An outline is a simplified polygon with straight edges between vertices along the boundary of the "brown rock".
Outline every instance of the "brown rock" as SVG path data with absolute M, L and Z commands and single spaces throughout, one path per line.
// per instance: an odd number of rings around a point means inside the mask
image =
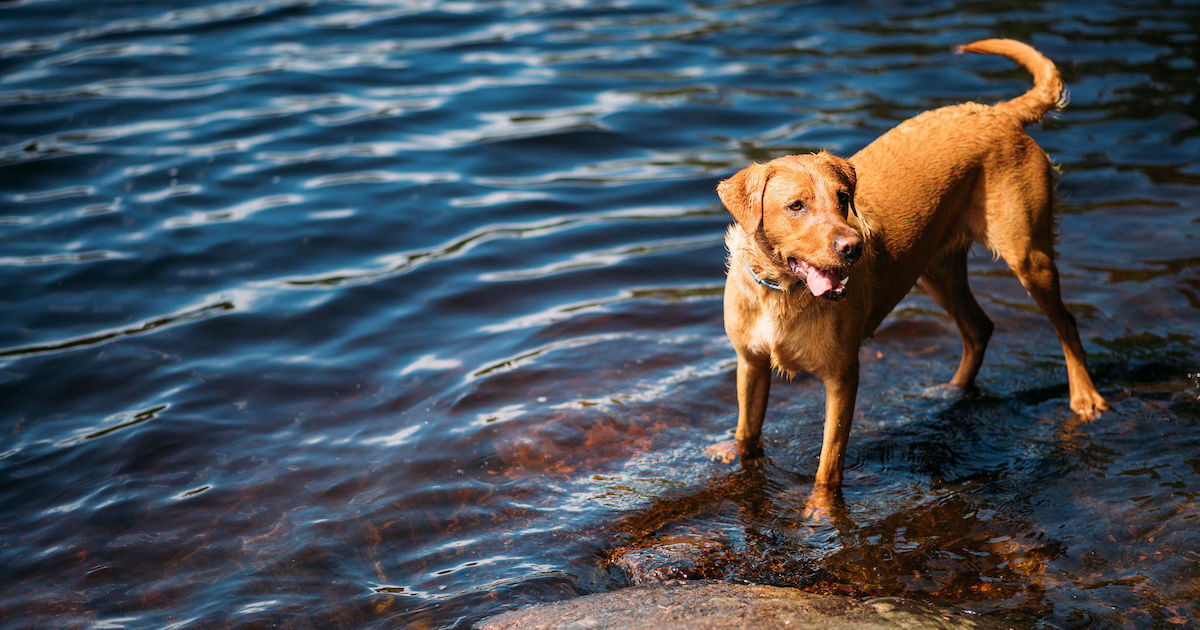
M 712 540 L 708 537 L 691 534 L 662 537 L 652 545 L 619 551 L 613 555 L 612 564 L 624 571 L 632 583 L 639 586 L 658 584 L 674 580 L 720 579 L 731 561 L 733 555 L 723 542 Z
M 1010 626 L 968 612 L 942 608 L 898 598 L 879 598 L 863 602 L 847 597 L 818 595 L 791 588 L 720 583 L 705 583 L 668 586 L 635 587 L 549 604 L 538 605 L 484 619 L 477 627 L 481 630 L 623 630 L 639 628 L 694 630 L 813 628 L 833 630 L 959 629 L 1001 630 Z

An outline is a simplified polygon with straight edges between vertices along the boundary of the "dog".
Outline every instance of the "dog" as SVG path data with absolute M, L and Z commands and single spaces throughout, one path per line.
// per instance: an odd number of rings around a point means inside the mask
M 999 55 L 1019 63 L 1034 76 L 1034 87 L 1017 98 L 991 106 L 970 102 L 927 111 L 898 125 L 846 160 L 825 152 L 788 156 L 749 166 L 719 183 L 716 192 L 736 223 L 727 229 L 728 269 L 724 293 L 724 329 L 737 353 L 736 377 L 738 417 L 735 439 L 713 448 L 716 459 L 752 458 L 762 454 L 760 440 L 774 367 L 788 377 L 803 370 L 822 378 L 826 393 L 823 443 L 815 479 L 815 487 L 836 490 L 843 482 L 844 459 L 858 387 L 860 346 L 917 282 L 953 319 L 962 337 L 962 357 L 947 387 L 960 391 L 972 388 L 994 326 L 969 290 L 967 268 L 967 249 L 977 241 L 1005 261 L 1054 326 L 1065 356 L 1071 409 L 1087 422 L 1108 408 L 1088 373 L 1075 320 L 1063 305 L 1054 257 L 1053 164 L 1024 128 L 1065 105 L 1064 90 L 1056 65 L 1031 47 L 1013 40 L 988 39 L 960 47 L 957 51 Z

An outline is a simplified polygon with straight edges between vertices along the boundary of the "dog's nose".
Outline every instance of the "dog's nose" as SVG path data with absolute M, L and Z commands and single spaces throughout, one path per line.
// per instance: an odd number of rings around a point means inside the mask
M 846 263 L 854 263 L 861 257 L 862 251 L 862 244 L 861 239 L 857 236 L 838 236 L 834 242 L 834 248 Z

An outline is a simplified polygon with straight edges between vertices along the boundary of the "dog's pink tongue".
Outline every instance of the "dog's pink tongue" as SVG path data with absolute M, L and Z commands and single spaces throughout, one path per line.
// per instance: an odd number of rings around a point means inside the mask
M 808 287 L 814 296 L 820 296 L 832 289 L 839 280 L 829 273 L 814 267 L 809 267 L 805 279 Z

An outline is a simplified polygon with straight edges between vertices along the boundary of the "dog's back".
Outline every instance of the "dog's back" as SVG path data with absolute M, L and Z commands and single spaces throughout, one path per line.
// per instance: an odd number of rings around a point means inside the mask
M 1021 96 L 992 106 L 970 102 L 930 110 L 899 124 L 849 159 L 860 174 L 856 201 L 864 222 L 870 225 L 875 250 L 889 253 L 875 262 L 876 299 L 869 329 L 873 330 L 904 296 L 933 259 L 977 241 L 996 252 L 1000 247 L 989 238 L 989 220 L 1005 220 L 987 212 L 987 197 L 1019 195 L 1049 196 L 1052 189 L 1052 166 L 1044 152 L 1025 131 L 1025 125 L 1041 119 L 1048 111 L 1065 106 L 1063 85 L 1054 64 L 1031 47 L 1011 40 L 985 40 L 961 47 L 959 51 L 1002 55 L 1019 62 L 1035 75 L 1034 87 Z

